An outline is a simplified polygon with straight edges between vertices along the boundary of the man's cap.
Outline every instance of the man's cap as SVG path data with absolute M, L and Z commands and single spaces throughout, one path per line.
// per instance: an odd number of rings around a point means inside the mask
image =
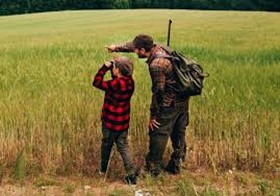
M 130 58 L 124 57 L 115 57 L 114 60 L 116 67 L 120 69 L 121 74 L 124 76 L 132 75 L 133 73 L 133 63 L 128 59 Z

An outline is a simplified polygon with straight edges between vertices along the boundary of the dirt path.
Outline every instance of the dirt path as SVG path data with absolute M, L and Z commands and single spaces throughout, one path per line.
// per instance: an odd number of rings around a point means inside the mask
M 151 195 L 166 195 L 170 196 L 181 195 L 260 195 L 280 195 L 280 186 L 279 175 L 274 176 L 268 175 L 251 173 L 230 171 L 221 173 L 215 173 L 208 171 L 201 171 L 186 171 L 179 175 L 175 176 L 164 173 L 159 177 L 155 179 L 145 174 L 140 177 L 137 186 L 129 186 L 122 181 L 122 176 L 110 176 L 105 181 L 104 177 L 96 176 L 90 178 L 80 177 L 57 177 L 43 176 L 31 179 L 27 179 L 22 183 L 16 182 L 10 179 L 3 180 L 0 186 L 0 196 L 19 196 L 26 195 L 30 196 L 37 195 L 57 196 L 64 195 L 90 196 L 117 195 L 121 195 L 144 196 L 149 194 L 135 194 L 141 190 L 145 193 L 149 193 Z
M 102 187 L 95 187 L 94 185 L 76 186 L 72 186 L 68 184 L 60 186 L 45 186 L 37 187 L 31 184 L 27 184 L 23 186 L 17 185 L 12 185 L 8 184 L 0 186 L 0 195 L 3 196 L 19 196 L 26 195 L 30 196 L 37 195 L 48 195 L 52 196 L 52 195 L 56 196 L 65 195 L 98 195 L 107 195 L 111 193 L 115 190 L 122 190 L 122 192 L 129 192 L 133 193 L 133 191 L 136 191 L 136 187 L 131 187 L 127 185 L 120 182 L 113 182 L 115 183 L 111 183 L 106 186 Z

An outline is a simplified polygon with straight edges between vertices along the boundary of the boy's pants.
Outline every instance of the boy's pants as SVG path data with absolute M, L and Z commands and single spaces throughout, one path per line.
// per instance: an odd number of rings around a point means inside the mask
M 128 131 L 117 132 L 115 131 L 111 131 L 104 126 L 104 124 L 102 124 L 102 133 L 103 135 L 101 147 L 101 170 L 102 172 L 106 172 L 108 166 L 108 162 L 110 158 L 111 150 L 112 148 L 114 143 L 116 143 L 117 149 L 121 155 L 124 165 L 127 175 L 131 175 L 135 173 L 134 165 L 132 161 L 132 159 L 129 152 L 128 139 Z

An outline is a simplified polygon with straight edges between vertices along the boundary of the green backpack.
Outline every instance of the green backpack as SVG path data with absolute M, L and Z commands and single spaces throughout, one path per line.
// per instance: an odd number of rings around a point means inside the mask
M 206 75 L 205 75 L 202 67 L 197 63 L 191 59 L 190 59 L 186 57 L 182 54 L 175 51 L 166 46 L 160 46 L 169 54 L 167 55 L 158 55 L 155 57 L 163 57 L 169 59 L 172 63 L 174 67 L 175 72 L 178 78 L 178 86 L 177 86 L 180 92 L 184 93 L 188 96 L 194 96 L 199 95 L 202 93 L 203 85 L 203 81 L 205 77 L 209 76 L 208 72 Z

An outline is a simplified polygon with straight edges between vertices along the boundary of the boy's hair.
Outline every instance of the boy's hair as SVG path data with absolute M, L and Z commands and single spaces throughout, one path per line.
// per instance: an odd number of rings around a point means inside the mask
M 136 36 L 132 42 L 134 48 L 139 49 L 143 48 L 148 52 L 152 50 L 150 49 L 152 49 L 154 45 L 153 38 L 151 36 L 144 34 L 140 34 Z
M 127 76 L 132 75 L 133 71 L 133 63 L 128 59 L 130 58 L 124 57 L 118 57 L 114 58 L 114 60 L 116 68 L 119 68 L 120 71 L 123 76 Z

